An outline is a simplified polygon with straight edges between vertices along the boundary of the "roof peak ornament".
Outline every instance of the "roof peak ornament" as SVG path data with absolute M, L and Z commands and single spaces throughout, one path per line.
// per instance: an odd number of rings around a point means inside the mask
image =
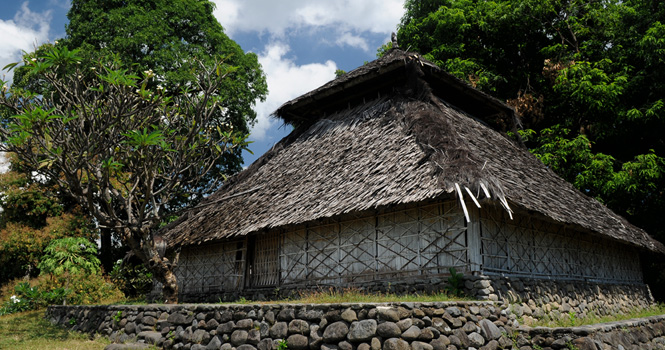
M 397 33 L 393 32 L 391 34 L 391 38 L 392 48 L 397 49 L 399 49 L 399 47 L 396 34 Z

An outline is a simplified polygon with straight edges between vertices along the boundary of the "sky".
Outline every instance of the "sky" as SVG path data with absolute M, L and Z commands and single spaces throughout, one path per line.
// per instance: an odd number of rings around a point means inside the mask
M 333 79 L 337 69 L 348 71 L 376 58 L 376 49 L 388 41 L 404 13 L 403 0 L 235 0 L 213 0 L 216 4 L 214 15 L 225 29 L 226 34 L 245 50 L 256 53 L 267 77 L 269 92 L 266 101 L 256 103 L 257 121 L 250 131 L 251 149 L 254 154 L 244 153 L 246 167 L 292 130 L 270 116 L 280 105 Z M 42 43 L 54 41 L 65 36 L 66 15 L 71 4 L 71 0 L 0 0 L 0 69 L 9 63 L 20 61 L 22 51 L 29 52 Z M 5 82 L 11 80 L 11 74 L 3 71 L 0 75 Z

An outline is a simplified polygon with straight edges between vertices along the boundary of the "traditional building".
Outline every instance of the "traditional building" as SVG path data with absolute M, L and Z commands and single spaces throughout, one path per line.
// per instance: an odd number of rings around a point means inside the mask
M 511 108 L 450 75 L 417 54 L 394 49 L 379 58 L 281 106 L 274 114 L 295 129 L 251 166 L 227 182 L 223 188 L 169 226 L 164 234 L 170 245 L 182 247 L 177 273 L 181 300 L 219 299 L 227 296 L 327 286 L 404 290 L 441 288 L 451 267 L 469 277 L 468 288 L 480 298 L 507 299 L 520 294 L 528 281 L 548 281 L 560 287 L 574 280 L 585 286 L 601 286 L 590 293 L 606 293 L 617 285 L 644 300 L 651 297 L 641 275 L 640 256 L 641 251 L 665 252 L 665 248 L 646 233 L 567 183 L 530 154 L 517 135 L 517 118 Z

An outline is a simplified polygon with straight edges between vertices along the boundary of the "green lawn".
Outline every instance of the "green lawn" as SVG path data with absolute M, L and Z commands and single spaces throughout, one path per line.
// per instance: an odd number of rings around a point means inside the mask
M 111 342 L 107 339 L 103 338 L 98 338 L 94 340 L 90 340 L 88 336 L 74 332 L 67 331 L 52 325 L 44 319 L 45 309 L 3 316 L 0 317 L 0 349 L 5 350 L 43 350 L 101 350 Z

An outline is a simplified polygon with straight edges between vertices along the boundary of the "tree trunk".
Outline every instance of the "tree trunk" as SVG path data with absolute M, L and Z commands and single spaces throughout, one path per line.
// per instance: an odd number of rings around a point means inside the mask
M 112 270 L 114 263 L 113 259 L 112 244 L 112 233 L 113 231 L 109 228 L 100 228 L 100 251 L 99 258 L 102 266 L 105 272 L 108 273 Z
M 172 269 L 168 269 L 170 270 L 164 272 L 164 281 L 161 282 L 163 286 L 162 293 L 165 303 L 170 304 L 174 304 L 178 303 L 178 288 L 176 276 Z
M 162 296 L 166 304 L 178 304 L 178 288 L 176 275 L 173 271 L 174 264 L 172 264 L 163 252 L 160 254 L 161 247 L 157 247 L 155 240 L 151 238 L 150 234 L 143 235 L 139 234 L 135 234 L 128 229 L 125 229 L 125 240 L 129 245 L 133 253 L 139 257 L 153 274 L 153 278 L 162 284 Z M 136 237 L 141 237 L 140 240 Z

